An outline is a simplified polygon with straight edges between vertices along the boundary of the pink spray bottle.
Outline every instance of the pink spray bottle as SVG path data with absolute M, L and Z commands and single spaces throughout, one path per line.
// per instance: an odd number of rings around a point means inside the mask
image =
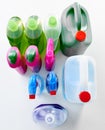
M 39 54 L 37 46 L 33 45 L 32 45 L 28 47 L 25 53 L 25 57 L 27 66 L 31 69 L 32 72 L 34 72 L 38 73 L 40 71 L 42 64 L 41 58 Z
M 54 42 L 52 38 L 49 38 L 48 40 L 46 52 L 45 59 L 45 67 L 47 71 L 50 71 L 54 69 L 55 65 L 55 61 L 54 48 Z
M 25 64 L 25 60 L 24 56 L 21 56 L 19 49 L 16 47 L 12 47 L 8 50 L 7 55 L 7 61 L 9 65 L 11 68 L 15 68 L 20 74 L 25 74 L 25 73 L 27 70 L 27 65 Z

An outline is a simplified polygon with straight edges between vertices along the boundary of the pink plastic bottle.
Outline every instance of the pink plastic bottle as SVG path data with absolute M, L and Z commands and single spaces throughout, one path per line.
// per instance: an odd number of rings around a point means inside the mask
M 41 58 L 39 54 L 37 46 L 33 45 L 32 45 L 28 47 L 25 54 L 26 63 L 28 67 L 33 71 L 31 72 L 35 72 L 38 73 L 40 71 L 42 64 Z
M 45 67 L 47 71 L 49 71 L 53 70 L 55 65 L 55 61 L 54 48 L 54 42 L 52 38 L 48 39 L 48 40 L 46 52 L 45 59 Z
M 21 56 L 19 49 L 16 47 L 12 47 L 8 50 L 7 55 L 7 61 L 9 65 L 11 68 L 15 68 L 20 74 L 25 74 L 25 73 L 27 70 L 27 65 L 25 64 L 25 60 L 24 56 Z

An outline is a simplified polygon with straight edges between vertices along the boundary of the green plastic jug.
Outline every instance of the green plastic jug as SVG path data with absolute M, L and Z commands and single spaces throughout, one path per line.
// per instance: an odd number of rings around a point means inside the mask
M 92 34 L 91 29 L 90 22 L 89 18 L 88 13 L 85 8 L 77 3 L 74 3 L 74 4 L 66 8 L 63 12 L 61 18 L 61 26 L 62 26 L 60 39 L 61 45 L 61 49 L 64 54 L 64 55 L 69 56 L 81 54 L 83 54 L 87 47 L 91 44 L 92 40 Z

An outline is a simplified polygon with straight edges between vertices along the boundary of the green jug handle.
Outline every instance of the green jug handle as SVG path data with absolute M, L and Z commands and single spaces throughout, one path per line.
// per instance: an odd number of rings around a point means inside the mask
M 74 14 L 76 26 L 78 30 L 81 30 L 81 10 L 80 6 L 77 2 L 75 3 L 74 4 Z

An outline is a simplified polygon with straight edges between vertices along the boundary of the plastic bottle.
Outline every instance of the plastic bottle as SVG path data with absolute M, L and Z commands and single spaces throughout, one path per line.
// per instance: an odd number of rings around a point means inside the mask
M 56 91 L 57 93 L 59 83 L 58 82 L 58 78 L 56 74 L 52 71 L 50 72 L 49 72 L 46 78 L 46 88 L 49 94 L 52 95 L 56 95 Z
M 31 72 L 35 72 L 38 73 L 40 71 L 42 64 L 41 58 L 39 54 L 37 46 L 32 45 L 28 47 L 25 53 L 25 57 L 27 66 L 33 71 Z
M 59 49 L 60 43 L 59 42 L 59 38 L 61 31 L 61 26 L 60 21 L 56 18 L 58 17 L 52 16 L 48 17 L 48 18 L 45 23 L 44 28 L 45 35 L 47 40 L 50 38 L 52 38 L 54 42 L 54 50 L 56 53 Z
M 63 75 L 63 92 L 65 99 L 72 103 L 85 103 L 93 101 L 96 97 L 96 69 L 95 62 L 92 58 L 88 56 L 79 55 L 77 56 L 73 56 L 67 59 L 64 66 Z
M 12 47 L 8 50 L 7 57 L 7 61 L 9 65 L 11 68 L 15 68 L 20 74 L 25 74 L 27 70 L 27 65 L 25 64 L 25 60 L 23 56 L 21 56 L 19 49 L 16 47 Z
M 91 29 L 90 22 L 89 18 L 88 13 L 85 8 L 77 3 L 73 3 L 75 4 L 71 5 L 64 10 L 61 17 L 61 27 L 62 25 L 60 40 L 61 46 L 60 46 L 62 51 L 64 55 L 69 56 L 77 55 L 79 54 L 83 54 L 87 47 L 91 44 L 92 40 L 92 34 Z
M 30 76 L 28 87 L 29 97 L 29 99 L 35 99 L 36 95 L 39 95 L 37 96 L 41 95 L 44 89 L 44 81 L 42 77 L 38 74 L 34 74 Z
M 55 104 L 42 104 L 38 106 L 34 109 L 33 114 L 33 118 L 35 122 L 40 124 L 41 125 L 46 126 L 52 128 L 60 126 L 66 121 L 68 114 L 67 110 L 63 107 L 61 105 Z
M 54 48 L 54 44 L 53 39 L 49 38 L 51 39 L 48 39 L 47 47 L 46 51 L 45 60 L 45 67 L 47 71 L 50 71 L 54 69 L 55 65 L 55 59 Z
M 33 16 L 35 15 L 31 16 L 30 16 L 27 21 L 25 28 L 25 34 L 30 45 L 36 45 L 38 47 L 39 53 L 42 53 L 45 48 L 46 45 L 44 44 L 46 43 L 45 36 L 43 32 L 41 22 L 39 17 L 37 16 Z
M 26 38 L 24 36 L 24 26 L 21 19 L 19 17 L 13 16 L 15 17 L 11 17 L 8 22 L 7 29 L 7 35 L 9 42 L 11 46 L 15 46 L 18 47 L 18 48 L 23 56 L 26 49 L 28 46 L 28 44 Z

